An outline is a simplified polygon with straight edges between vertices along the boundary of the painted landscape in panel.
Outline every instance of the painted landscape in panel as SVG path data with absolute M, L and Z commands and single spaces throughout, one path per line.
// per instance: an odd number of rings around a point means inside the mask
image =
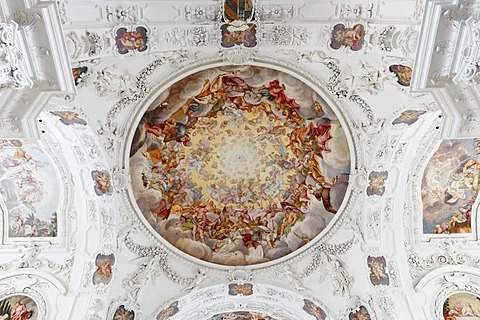
M 317 93 L 296 78 L 279 71 L 258 67 L 247 66 L 215 68 L 196 73 L 178 82 L 159 95 L 140 121 L 131 148 L 130 168 L 133 189 L 137 204 L 145 218 L 156 231 L 174 246 L 192 256 L 221 265 L 249 265 L 278 259 L 300 248 L 318 235 L 335 216 L 344 199 L 350 170 L 350 153 L 345 134 L 336 116 Z

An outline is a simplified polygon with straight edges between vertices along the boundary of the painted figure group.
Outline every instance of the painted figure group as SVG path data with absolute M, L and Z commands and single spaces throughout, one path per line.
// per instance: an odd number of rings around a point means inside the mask
M 306 219 L 305 209 L 312 204 L 312 200 L 322 206 L 323 211 L 333 215 L 338 211 L 338 204 L 331 201 L 332 190 L 336 187 L 338 177 L 328 178 L 324 173 L 322 163 L 324 156 L 331 152 L 332 127 L 321 106 L 317 101 L 308 107 L 308 116 L 296 100 L 287 96 L 286 86 L 277 79 L 272 79 L 261 85 L 251 85 L 234 73 L 220 73 L 212 79 L 204 79 L 203 87 L 198 94 L 188 98 L 160 121 L 155 110 L 145 115 L 142 129 L 149 142 L 139 152 L 149 164 L 141 173 L 142 189 L 156 192 L 162 196 L 149 210 L 148 215 L 154 217 L 160 233 L 168 239 L 169 229 L 176 228 L 179 232 L 190 234 L 189 239 L 206 245 L 213 252 L 227 255 L 239 250 L 254 257 L 265 259 L 265 250 L 282 247 L 282 256 L 293 250 L 283 243 L 287 237 L 294 237 L 303 245 L 319 232 L 310 235 L 296 232 L 295 226 Z M 235 169 L 237 165 L 226 162 L 247 163 L 252 155 L 239 152 L 232 158 L 216 139 L 219 134 L 237 141 L 245 140 L 243 148 L 257 152 L 258 165 L 265 169 L 257 175 L 244 175 L 229 179 L 229 168 Z M 170 107 L 167 101 L 157 108 L 165 110 Z M 214 149 L 225 153 L 214 153 Z M 212 257 L 201 257 L 208 260 Z

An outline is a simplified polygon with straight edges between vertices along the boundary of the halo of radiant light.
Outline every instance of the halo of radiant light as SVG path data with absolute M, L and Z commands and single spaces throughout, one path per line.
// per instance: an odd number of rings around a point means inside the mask
M 133 192 L 139 208 L 146 220 L 158 234 L 180 250 L 196 258 L 222 265 L 251 265 L 271 261 L 296 251 L 322 232 L 335 216 L 344 199 L 350 170 L 350 153 L 343 128 L 332 110 L 316 92 L 297 79 L 283 72 L 261 67 L 214 68 L 195 73 L 179 81 L 160 94 L 141 119 L 132 142 L 130 164 Z

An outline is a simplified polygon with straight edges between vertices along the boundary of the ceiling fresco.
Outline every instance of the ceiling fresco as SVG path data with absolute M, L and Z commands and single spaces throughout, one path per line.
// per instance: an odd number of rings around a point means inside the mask
M 443 306 L 443 312 L 444 320 L 457 320 L 468 319 L 475 320 L 480 319 L 480 298 L 470 293 L 466 292 L 460 292 L 452 295 L 447 298 Z
M 57 212 L 59 205 L 58 196 L 61 190 L 54 164 L 38 142 L 33 140 L 12 140 L 0 140 L 0 191 L 5 205 L 9 213 L 5 224 L 8 229 L 7 233 L 10 238 L 53 237 L 57 237 Z
M 38 320 L 38 312 L 37 305 L 31 297 L 23 295 L 14 295 L 0 301 L 0 311 L 1 319 L 10 320 L 24 320 L 28 319 L 33 320 Z
M 478 203 L 480 168 L 480 20 L 478 1 L 468 0 L 298 0 L 240 0 L 150 1 L 82 0 L 29 1 L 3 0 L 0 4 L 0 222 L 0 320 L 412 320 L 480 320 L 480 265 Z
M 478 139 L 464 139 L 460 140 L 443 140 L 437 150 L 428 163 L 423 175 L 422 186 L 422 199 L 424 208 L 423 229 L 425 233 L 432 234 L 472 233 L 472 208 L 478 196 L 480 168 L 479 158 L 480 148 Z
M 260 67 L 223 67 L 198 72 L 178 82 L 159 95 L 140 121 L 131 148 L 130 169 L 135 197 L 139 208 L 150 225 L 164 238 L 180 250 L 203 260 L 224 265 L 250 265 L 275 260 L 298 249 L 320 234 L 336 215 L 344 199 L 350 170 L 350 153 L 345 133 L 335 114 L 317 93 L 296 78 L 276 70 Z

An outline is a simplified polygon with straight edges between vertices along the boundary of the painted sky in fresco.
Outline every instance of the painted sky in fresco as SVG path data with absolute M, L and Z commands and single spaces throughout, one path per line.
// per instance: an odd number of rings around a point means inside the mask
M 470 232 L 472 205 L 478 195 L 480 168 L 477 140 L 471 139 L 463 139 L 461 140 L 444 140 L 428 163 L 423 176 L 421 191 L 423 206 L 423 233 L 429 233 L 444 234 Z
M 0 181 L 2 197 L 9 213 L 8 218 L 9 236 L 16 237 L 26 237 L 56 236 L 56 213 L 59 206 L 60 192 L 59 179 L 50 160 L 35 140 L 0 140 Z M 53 224 L 51 219 L 55 220 Z
M 247 66 L 208 69 L 194 74 L 178 82 L 157 97 L 140 121 L 131 148 L 130 168 L 133 190 L 138 205 L 145 218 L 158 233 L 177 248 L 197 258 L 224 265 L 247 265 L 275 260 L 300 248 L 318 235 L 335 216 L 340 208 L 347 188 L 350 169 L 350 155 L 346 136 L 336 116 L 319 95 L 296 78 L 276 70 Z

